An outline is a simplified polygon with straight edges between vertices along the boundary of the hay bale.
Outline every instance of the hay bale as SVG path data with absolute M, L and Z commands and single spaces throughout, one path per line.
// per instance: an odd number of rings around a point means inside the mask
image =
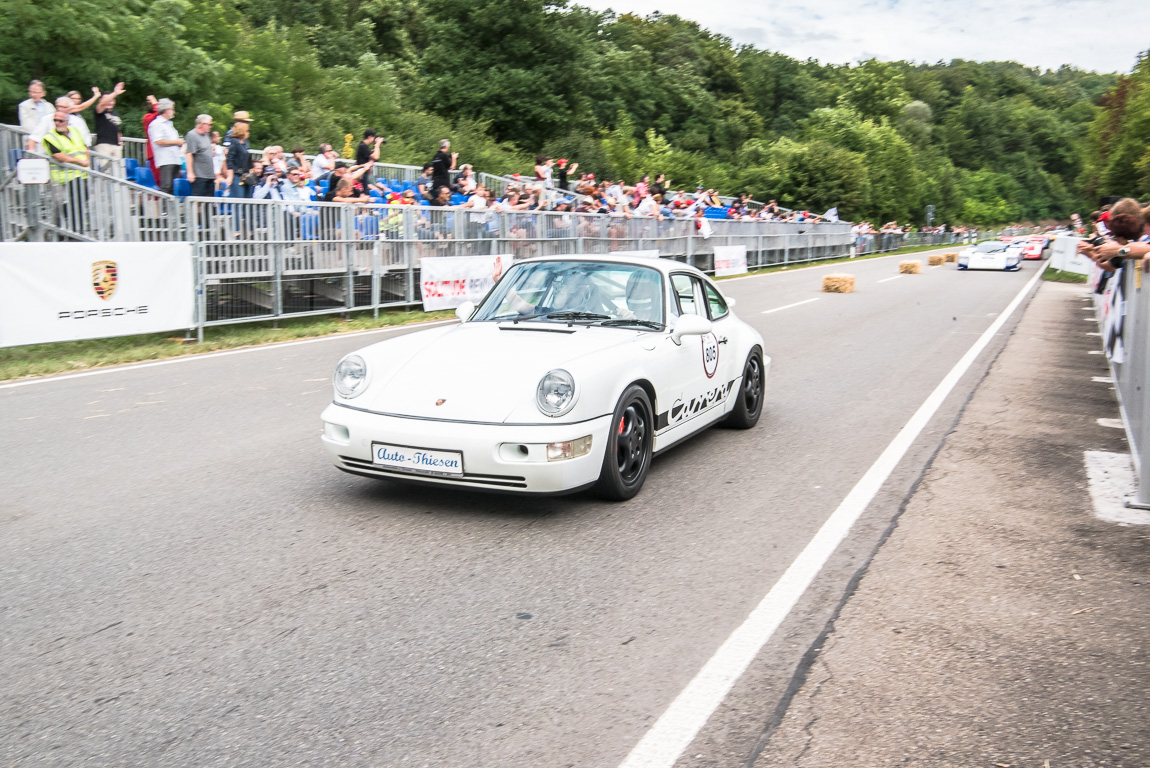
M 833 293 L 849 293 L 854 291 L 855 287 L 855 275 L 838 273 L 825 275 L 822 282 L 822 291 Z
M 945 257 L 945 263 L 956 263 L 958 254 L 957 252 L 949 252 L 944 255 Z
M 944 256 L 940 254 L 935 255 L 929 255 L 929 266 L 940 266 L 944 264 Z
M 922 265 L 921 261 L 915 260 L 900 261 L 899 268 L 899 274 L 920 274 L 922 270 Z

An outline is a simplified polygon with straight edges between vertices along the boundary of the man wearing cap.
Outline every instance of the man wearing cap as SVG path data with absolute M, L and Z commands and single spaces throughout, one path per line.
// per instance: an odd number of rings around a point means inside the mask
M 199 114 L 196 119 L 195 127 L 184 136 L 184 155 L 187 178 L 191 187 L 191 195 L 195 197 L 214 197 L 215 185 L 214 181 L 215 173 L 213 160 L 214 148 L 210 137 L 212 118 L 209 114 Z
M 579 166 L 578 162 L 568 165 L 567 159 L 561 157 L 557 162 L 557 169 L 558 187 L 564 190 L 568 190 L 568 174 L 576 171 Z
M 172 121 L 175 114 L 174 103 L 169 99 L 159 99 L 157 106 L 159 114 L 151 123 L 148 129 L 148 136 L 154 148 L 153 152 L 156 166 L 160 174 L 159 189 L 168 194 L 173 194 L 174 180 L 178 175 L 183 156 L 180 149 L 184 144 L 184 139 L 179 136 Z

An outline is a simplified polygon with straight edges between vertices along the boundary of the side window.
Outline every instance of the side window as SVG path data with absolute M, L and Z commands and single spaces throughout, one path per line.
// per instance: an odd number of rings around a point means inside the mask
M 672 286 L 675 294 L 680 314 L 701 314 L 697 307 L 694 281 L 691 276 L 684 274 L 672 274 L 671 279 Z
M 725 301 L 721 295 L 711 284 L 704 282 L 704 287 L 710 316 L 712 320 L 718 319 L 724 317 L 728 312 L 728 308 Z

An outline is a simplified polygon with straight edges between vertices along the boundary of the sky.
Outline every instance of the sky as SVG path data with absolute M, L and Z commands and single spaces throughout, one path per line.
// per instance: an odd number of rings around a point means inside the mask
M 1150 0 L 1107 0 L 902 0 L 822 0 L 818 2 L 765 2 L 761 0 L 571 0 L 570 4 L 645 16 L 655 11 L 691 19 L 710 31 L 728 36 L 737 44 L 749 44 L 802 60 L 813 58 L 825 63 L 851 64 L 871 58 L 931 63 L 959 58 L 978 61 L 1007 60 L 1045 69 L 1055 69 L 1064 64 L 1101 72 L 1130 72 L 1139 53 L 1150 49 Z M 1107 7 L 1121 7 L 1121 24 L 1107 24 Z

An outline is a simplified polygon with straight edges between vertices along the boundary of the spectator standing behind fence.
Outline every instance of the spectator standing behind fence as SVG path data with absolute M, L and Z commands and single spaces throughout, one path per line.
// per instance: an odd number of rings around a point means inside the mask
M 58 163 L 67 163 L 77 166 L 90 167 L 90 158 L 87 147 L 80 132 L 70 125 L 70 113 L 62 109 L 50 117 L 53 123 L 53 129 L 45 134 L 43 141 L 44 148 Z M 65 204 L 68 208 L 67 215 L 73 226 L 82 228 L 87 190 L 85 181 L 87 174 L 80 170 L 56 166 L 51 170 L 52 180 L 65 188 Z
M 54 129 L 54 117 L 57 112 L 62 112 L 69 116 L 69 131 L 76 131 L 78 136 L 83 140 L 85 146 L 91 146 L 91 137 L 83 120 L 72 113 L 74 103 L 68 96 L 61 96 L 55 100 L 55 111 L 42 119 L 35 130 L 27 137 L 26 148 L 30 151 L 36 151 L 41 144 L 44 136 Z
M 159 99 L 158 106 L 159 116 L 154 119 L 149 127 L 149 137 L 154 148 L 155 163 L 160 175 L 159 189 L 168 194 L 173 194 L 174 180 L 178 176 L 182 157 L 181 148 L 185 142 L 178 134 L 172 121 L 175 115 L 174 103 L 169 99 Z
M 96 169 L 105 173 L 112 173 L 112 165 L 119 166 L 122 159 L 122 121 L 115 109 L 117 97 L 124 92 L 124 82 L 116 84 L 111 92 L 100 96 L 94 108 L 93 124 L 95 129 L 95 152 L 113 159 Z
M 93 86 L 91 89 L 93 94 L 91 98 L 85 101 L 81 93 L 76 90 L 69 91 L 67 95 L 73 104 L 70 114 L 75 115 L 81 122 L 84 119 L 78 114 L 87 109 L 99 100 L 101 93 L 98 87 Z M 86 134 L 91 138 L 91 133 L 88 131 L 86 122 L 84 122 L 84 129 Z
M 210 131 L 213 154 L 213 166 L 215 190 L 226 189 L 226 177 L 225 173 L 226 157 L 226 152 L 221 145 L 222 139 L 221 134 L 215 130 Z
M 28 94 L 29 98 L 21 102 L 18 106 L 19 120 L 21 128 L 25 131 L 30 133 L 36 130 L 42 120 L 53 115 L 55 111 L 54 105 L 45 99 L 45 86 L 40 80 L 32 80 L 28 87 Z
M 567 191 L 569 187 L 568 175 L 574 173 L 580 165 L 576 162 L 569 165 L 567 159 L 561 157 L 556 164 L 556 171 L 558 184 L 559 188 Z
M 147 165 L 151 171 L 156 184 L 159 184 L 160 176 L 154 160 L 154 147 L 151 141 L 149 133 L 150 125 L 158 116 L 159 112 L 157 99 L 152 95 L 148 95 L 146 98 L 149 108 L 142 117 L 142 122 L 144 133 Z
M 184 139 L 184 155 L 187 178 L 191 187 L 191 195 L 195 197 L 214 197 L 215 179 L 215 170 L 213 161 L 214 149 L 210 136 L 212 117 L 206 113 L 196 116 L 195 127 L 186 133 Z
M 225 159 L 225 182 L 230 191 L 231 196 L 235 198 L 249 198 L 251 194 L 251 186 L 244 183 L 244 179 L 251 170 L 253 166 L 248 143 L 249 135 L 249 119 L 237 119 L 223 143 L 226 152 Z
M 369 161 L 379 162 L 381 147 L 384 142 L 383 137 L 378 136 L 376 132 L 372 129 L 368 129 L 364 131 L 363 140 L 357 146 L 355 152 L 355 164 L 360 166 L 366 165 Z
M 431 161 L 432 169 L 432 195 L 437 197 L 440 187 L 450 187 L 450 172 L 455 170 L 458 153 L 449 153 L 451 146 L 449 139 L 444 139 L 439 142 L 439 149 Z

